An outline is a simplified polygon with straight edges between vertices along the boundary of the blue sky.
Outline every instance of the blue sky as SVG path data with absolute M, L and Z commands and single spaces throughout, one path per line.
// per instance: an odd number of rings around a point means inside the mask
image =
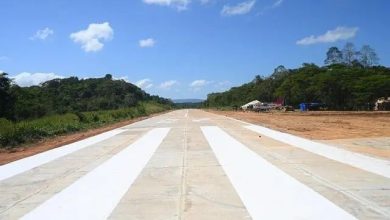
M 205 98 L 209 92 L 225 90 L 229 88 L 252 80 L 256 74 L 268 76 L 276 66 L 282 64 L 289 68 L 295 68 L 306 62 L 312 62 L 322 66 L 327 49 L 332 46 L 342 47 L 347 42 L 353 42 L 358 50 L 363 44 L 368 44 L 375 49 L 379 56 L 381 65 L 390 66 L 390 1 L 386 0 L 198 0 L 55 0 L 0 0 L 0 7 L 2 14 L 0 24 L 2 31 L 0 35 L 0 70 L 7 72 L 21 85 L 31 85 L 56 77 L 77 76 L 81 78 L 105 76 L 106 72 L 139 85 L 148 92 L 170 98 Z

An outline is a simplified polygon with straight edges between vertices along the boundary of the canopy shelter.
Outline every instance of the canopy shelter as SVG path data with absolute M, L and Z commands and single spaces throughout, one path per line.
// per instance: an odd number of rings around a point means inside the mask
M 254 100 L 250 102 L 242 106 L 241 105 L 241 109 L 246 110 L 249 108 L 250 109 L 257 105 L 261 104 L 261 102 L 257 100 Z

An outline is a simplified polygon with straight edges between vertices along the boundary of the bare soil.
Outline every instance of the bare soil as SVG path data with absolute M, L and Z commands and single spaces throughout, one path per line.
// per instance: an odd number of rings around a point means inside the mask
M 390 112 L 339 112 L 335 111 L 313 112 L 269 112 L 263 113 L 227 111 L 213 111 L 210 112 L 234 118 L 255 124 L 257 124 L 272 128 L 277 130 L 312 139 L 326 140 L 359 138 L 378 137 L 390 137 Z
M 2 165 L 14 161 L 46 151 L 52 149 L 75 142 L 89 137 L 97 135 L 104 132 L 112 130 L 116 128 L 122 127 L 144 119 L 158 115 L 163 113 L 159 113 L 144 117 L 127 120 L 112 124 L 106 125 L 102 127 L 96 128 L 69 134 L 53 137 L 47 138 L 34 143 L 26 144 L 16 147 L 12 149 L 0 149 L 0 165 Z

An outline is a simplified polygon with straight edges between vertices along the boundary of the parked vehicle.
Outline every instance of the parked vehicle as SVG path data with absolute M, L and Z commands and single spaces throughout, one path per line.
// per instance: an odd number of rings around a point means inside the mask
M 374 110 L 379 111 L 389 111 L 390 109 L 390 97 L 387 98 L 387 99 L 384 97 L 382 97 L 378 99 L 375 103 L 375 105 Z
M 299 106 L 301 111 L 310 111 L 308 110 L 312 111 L 327 110 L 327 106 L 325 104 L 321 103 L 301 103 Z

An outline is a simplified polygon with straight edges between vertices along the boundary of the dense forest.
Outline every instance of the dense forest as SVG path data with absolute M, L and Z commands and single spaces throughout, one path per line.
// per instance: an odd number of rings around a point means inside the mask
M 44 138 L 97 127 L 107 124 L 160 112 L 172 108 L 173 104 L 170 100 L 155 96 L 151 96 L 133 84 L 120 80 L 113 80 L 111 75 L 109 74 L 102 78 L 77 79 L 77 77 L 73 77 L 62 79 L 56 79 L 45 82 L 38 86 L 24 87 L 19 87 L 8 77 L 5 72 L 0 75 L 0 147 L 13 147 L 28 142 L 32 142 Z
M 109 110 L 136 106 L 139 101 L 153 101 L 163 104 L 171 104 L 171 101 L 157 96 L 151 96 L 136 86 L 123 80 L 113 80 L 111 75 L 109 74 L 102 78 L 77 79 L 77 77 L 73 77 L 62 79 L 55 79 L 45 82 L 38 86 L 22 87 L 12 83 L 12 80 L 8 78 L 6 72 L 0 75 L 0 118 L 5 118 L 16 121 L 25 119 L 38 118 L 46 115 L 61 114 L 72 112 L 81 112 L 103 110 Z
M 390 96 L 390 68 L 378 65 L 378 58 L 374 50 L 368 45 L 363 46 L 360 51 L 355 51 L 353 43 L 347 43 L 341 51 L 336 47 L 330 47 L 326 55 L 325 65 L 321 67 L 310 63 L 304 63 L 301 67 L 294 69 L 287 69 L 283 66 L 278 66 L 270 76 L 264 77 L 257 75 L 253 81 L 238 87 L 231 88 L 229 91 L 209 94 L 204 104 L 207 107 L 237 107 L 255 99 L 264 102 L 273 102 L 277 100 L 284 100 L 284 105 L 289 105 L 296 106 L 303 102 L 316 102 L 325 104 L 330 110 L 365 110 L 370 109 L 377 98 Z

